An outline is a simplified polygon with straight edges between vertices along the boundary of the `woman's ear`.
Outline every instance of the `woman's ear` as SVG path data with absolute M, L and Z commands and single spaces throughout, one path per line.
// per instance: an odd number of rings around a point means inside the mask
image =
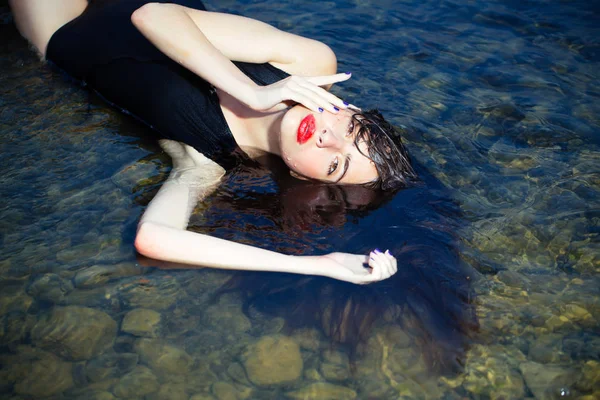
M 290 175 L 295 178 L 301 180 L 308 181 L 311 179 L 309 179 L 304 176 L 303 176 L 292 170 L 290 170 Z

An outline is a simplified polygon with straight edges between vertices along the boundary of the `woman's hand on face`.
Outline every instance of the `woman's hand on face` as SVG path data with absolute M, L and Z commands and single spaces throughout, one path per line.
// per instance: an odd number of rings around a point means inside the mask
M 267 86 L 256 86 L 253 95 L 245 102 L 250 107 L 258 111 L 266 111 L 286 101 L 292 101 L 298 103 L 315 112 L 323 112 L 324 110 L 335 113 L 341 109 L 347 108 L 348 104 L 321 87 L 348 80 L 352 74 L 342 73 L 333 75 L 309 77 L 292 76 Z
M 397 272 L 397 261 L 388 251 L 384 252 L 374 250 L 367 256 L 358 255 L 343 253 L 333 253 L 325 255 L 319 257 L 319 261 L 324 269 L 323 275 L 336 279 L 357 284 L 367 284 L 383 280 L 388 278 Z M 368 263 L 368 268 L 363 265 Z

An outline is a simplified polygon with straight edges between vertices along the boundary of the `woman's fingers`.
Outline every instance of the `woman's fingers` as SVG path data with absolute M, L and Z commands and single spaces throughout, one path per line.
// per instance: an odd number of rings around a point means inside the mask
M 308 77 L 304 79 L 318 86 L 324 86 L 344 81 L 349 80 L 352 75 L 349 73 L 339 73 L 339 74 L 320 76 Z
M 339 111 L 339 109 L 344 109 L 348 107 L 348 103 L 346 103 L 342 100 L 336 96 L 324 89 L 320 87 L 313 84 L 307 82 L 304 87 L 308 90 L 312 92 L 315 97 L 321 104 L 323 109 L 331 112 L 335 113 Z
M 285 97 L 289 100 L 291 100 L 297 103 L 301 104 L 307 108 L 315 112 L 321 112 L 324 110 L 322 102 L 319 102 L 319 99 L 315 99 L 309 90 L 300 88 L 296 88 L 292 89 L 288 89 L 289 91 Z
M 345 107 L 342 100 L 322 89 L 314 85 L 310 86 L 299 85 L 291 90 L 294 92 L 289 95 L 295 101 L 316 112 L 328 111 L 334 113 L 338 112 L 341 107 Z
M 255 95 L 245 100 L 247 105 L 257 110 L 262 111 L 269 110 L 282 103 L 290 100 L 301 104 L 315 112 L 319 112 L 328 111 L 332 113 L 336 113 L 341 109 L 349 108 L 349 104 L 345 102 L 321 87 L 327 85 L 349 79 L 351 75 L 342 73 L 334 75 L 311 77 L 291 76 L 283 80 L 267 86 L 259 86 L 255 88 Z
M 397 263 L 395 258 L 387 250 L 384 254 L 378 250 L 373 250 L 369 256 L 369 265 L 371 268 L 371 273 L 365 276 L 365 283 L 375 282 L 389 278 L 391 276 L 397 272 Z
M 316 112 L 328 111 L 333 113 L 337 113 L 341 109 L 347 108 L 348 104 L 336 96 L 319 86 L 328 85 L 332 83 L 339 82 L 349 79 L 350 75 L 342 73 L 334 75 L 313 77 L 306 77 L 292 76 L 287 87 L 291 92 L 301 93 L 305 99 L 310 99 L 309 104 L 294 99 L 290 99 L 302 104 Z

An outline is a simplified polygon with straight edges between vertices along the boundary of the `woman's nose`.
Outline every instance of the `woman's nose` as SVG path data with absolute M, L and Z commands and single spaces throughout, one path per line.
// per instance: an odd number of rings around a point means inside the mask
M 319 148 L 338 147 L 342 146 L 342 140 L 339 138 L 332 132 L 328 129 L 325 129 L 320 132 L 316 142 Z

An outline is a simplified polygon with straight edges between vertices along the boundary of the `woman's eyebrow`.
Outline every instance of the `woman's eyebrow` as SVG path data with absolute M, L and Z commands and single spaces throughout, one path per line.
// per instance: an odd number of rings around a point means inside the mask
M 335 184 L 339 183 L 344 177 L 346 174 L 348 170 L 350 162 L 350 157 L 348 156 L 346 156 L 345 160 L 344 167 L 343 171 L 341 175 L 338 179 L 334 181 Z

